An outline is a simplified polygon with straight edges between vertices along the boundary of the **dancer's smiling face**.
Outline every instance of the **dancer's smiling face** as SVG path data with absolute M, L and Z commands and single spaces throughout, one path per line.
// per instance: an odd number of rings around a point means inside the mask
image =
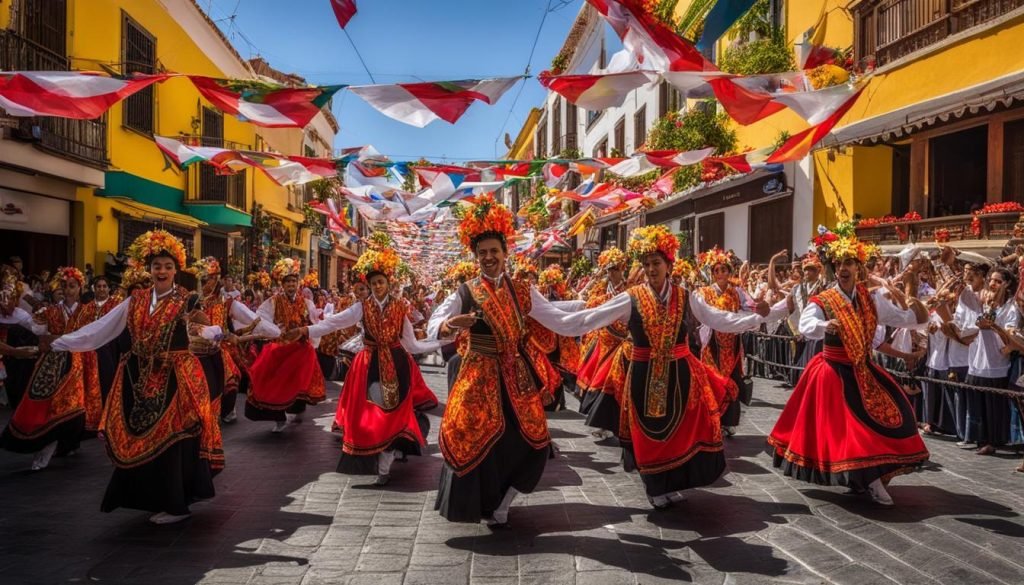
M 645 256 L 642 261 L 643 269 L 649 283 L 656 290 L 660 291 L 664 284 L 669 272 L 670 267 L 665 258 L 660 252 L 655 252 Z
M 383 300 L 388 295 L 390 288 L 389 280 L 382 274 L 378 273 L 371 275 L 368 281 L 370 289 L 377 300 Z
M 494 278 L 501 274 L 506 262 L 507 254 L 503 242 L 497 238 L 485 238 L 476 243 L 475 254 L 482 273 L 489 277 Z
M 153 281 L 153 285 L 158 293 L 166 292 L 172 288 L 177 269 L 174 260 L 166 256 L 158 256 L 153 258 L 150 264 L 150 271 Z

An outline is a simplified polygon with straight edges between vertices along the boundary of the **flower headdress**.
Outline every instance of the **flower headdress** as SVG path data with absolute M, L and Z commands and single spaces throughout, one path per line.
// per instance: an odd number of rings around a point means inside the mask
M 319 288 L 319 281 L 320 283 L 318 272 L 316 269 L 313 269 L 303 278 L 300 284 L 302 287 L 311 288 L 309 289 Z
M 629 255 L 636 260 L 642 260 L 644 256 L 657 252 L 662 253 L 668 263 L 674 262 L 680 245 L 678 238 L 663 225 L 655 225 L 634 229 L 630 237 L 628 248 Z
M 698 265 L 702 270 L 709 269 L 713 269 L 715 265 L 724 264 L 733 269 L 736 263 L 736 258 L 732 250 L 723 250 L 717 246 L 711 249 L 702 253 L 698 257 Z
M 376 273 L 381 273 L 390 280 L 395 276 L 399 268 L 401 261 L 396 252 L 391 248 L 378 249 L 370 248 L 361 255 L 353 268 L 353 272 L 359 275 L 360 279 L 365 282 L 369 274 Z
M 683 258 L 679 258 L 673 265 L 671 276 L 681 282 L 688 282 L 693 276 L 695 270 L 693 264 L 689 261 Z
M 853 235 L 838 235 L 824 226 L 818 225 L 818 236 L 813 239 L 813 243 L 818 249 L 817 255 L 826 257 L 832 264 L 839 264 L 848 258 L 852 258 L 864 263 L 873 256 L 878 254 L 879 250 L 876 245 L 863 242 Z
M 120 286 L 126 290 L 130 289 L 136 286 L 144 288 L 149 287 L 152 283 L 152 275 L 139 264 L 129 259 L 128 267 L 122 272 Z
M 455 210 L 455 215 L 461 219 L 458 230 L 460 241 L 466 248 L 472 250 L 477 239 L 486 234 L 493 234 L 507 242 L 514 237 L 516 229 L 514 215 L 507 207 L 499 203 L 490 195 L 484 195 L 477 198 L 475 204 L 459 205 Z
M 23 286 L 16 270 L 9 266 L 0 267 L 0 289 L 6 290 L 11 296 L 20 300 L 24 293 Z
M 479 276 L 479 267 L 477 263 L 470 261 L 459 261 L 452 265 L 448 270 L 445 278 L 456 281 L 467 281 Z
M 270 274 L 265 270 L 261 270 L 259 271 L 248 275 L 247 280 L 249 285 L 265 290 L 269 289 L 273 283 Z
M 557 264 L 553 264 L 542 271 L 539 276 L 538 281 L 539 286 L 543 287 L 547 287 L 552 291 L 560 298 L 565 298 L 568 292 L 565 273 L 561 265 Z
M 613 247 L 603 251 L 598 257 L 598 268 L 605 269 L 615 266 L 619 266 L 624 268 L 628 260 L 627 256 L 621 249 Z
M 143 263 L 147 263 L 149 259 L 160 254 L 167 254 L 175 260 L 178 269 L 184 269 L 186 265 L 186 252 L 181 240 L 165 230 L 157 229 L 148 231 L 137 237 L 127 250 L 128 255 Z
M 51 290 L 59 290 L 67 280 L 74 280 L 78 282 L 80 287 L 85 287 L 85 278 L 82 272 L 78 269 L 74 267 L 61 267 L 57 269 L 50 282 L 50 286 Z
M 286 276 L 299 276 L 301 264 L 299 260 L 294 258 L 282 258 L 276 262 L 272 269 L 270 274 L 273 280 L 277 282 L 282 282 Z
M 525 255 L 516 255 L 513 260 L 513 278 L 524 278 L 527 274 L 531 274 L 535 276 L 539 275 L 539 269 L 535 261 L 531 258 Z
M 221 272 L 221 268 L 219 262 L 215 257 L 207 256 L 196 261 L 192 267 L 192 272 L 194 272 L 200 281 L 212 276 L 220 276 Z
M 810 251 L 802 258 L 801 263 L 802 268 L 812 267 L 816 267 L 820 270 L 822 267 L 821 259 L 817 253 L 813 251 Z

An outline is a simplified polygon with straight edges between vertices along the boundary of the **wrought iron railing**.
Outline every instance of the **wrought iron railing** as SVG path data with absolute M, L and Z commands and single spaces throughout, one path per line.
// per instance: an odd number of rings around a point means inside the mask
M 186 201 L 204 203 L 223 203 L 243 211 L 247 210 L 246 199 L 247 184 L 245 170 L 232 175 L 218 174 L 217 169 L 209 164 L 194 164 L 188 167 L 187 178 Z
M 93 120 L 79 120 L 49 117 L 11 117 L 0 110 L 0 125 L 9 129 L 8 134 L 15 139 L 31 142 L 41 149 L 87 165 L 102 168 L 107 165 L 107 129 L 106 115 Z M 0 71 L 62 71 L 70 69 L 67 57 L 55 53 L 19 35 L 14 30 L 0 30 Z
M 940 42 L 949 37 L 988 23 L 1023 7 L 1024 0 L 868 0 L 855 7 L 857 57 L 861 59 L 873 56 L 877 66 L 882 66 L 912 54 Z

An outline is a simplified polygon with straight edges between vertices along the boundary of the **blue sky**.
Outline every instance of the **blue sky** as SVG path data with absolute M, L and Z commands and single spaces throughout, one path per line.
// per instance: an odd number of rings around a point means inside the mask
M 521 75 L 548 4 L 555 8 L 548 13 L 529 70 L 535 75 L 545 69 L 560 48 L 584 0 L 357 0 L 359 11 L 347 28 L 377 83 L 391 83 Z M 367 84 L 371 82 L 343 31 L 338 26 L 328 0 L 198 0 L 245 57 L 261 55 L 279 70 L 298 73 L 314 84 Z M 527 79 L 517 102 L 512 104 L 521 87 L 514 87 L 494 106 L 476 103 L 455 126 L 439 120 L 420 130 L 381 115 L 352 94 L 341 92 L 335 97 L 334 112 L 341 126 L 335 148 L 370 144 L 398 161 L 424 156 L 434 161 L 494 158 L 506 152 L 500 129 L 508 118 L 504 131 L 515 137 L 531 107 L 542 105 L 546 92 L 535 79 Z

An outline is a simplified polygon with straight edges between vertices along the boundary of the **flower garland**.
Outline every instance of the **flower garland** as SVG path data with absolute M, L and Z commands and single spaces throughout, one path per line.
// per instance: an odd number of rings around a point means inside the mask
M 295 258 L 284 258 L 277 261 L 272 269 L 270 274 L 274 281 L 281 282 L 286 276 L 296 276 L 299 274 L 301 265 L 299 260 Z
M 352 270 L 365 282 L 368 274 L 378 272 L 383 274 L 390 280 L 395 277 L 402 263 L 396 252 L 391 248 L 387 248 L 380 250 L 371 248 L 365 252 L 360 256 Z
M 202 280 L 210 276 L 219 276 L 221 272 L 221 268 L 219 262 L 215 257 L 207 256 L 196 261 L 189 270 L 201 280 Z
M 319 288 L 319 283 L 320 281 L 317 269 L 313 269 L 308 272 L 306 276 L 302 279 L 301 284 L 302 287 L 308 288 L 312 289 Z
M 863 218 L 856 222 L 856 228 L 869 228 L 876 227 L 880 225 L 887 225 L 921 220 L 922 218 L 919 213 L 913 211 L 905 214 L 901 217 L 897 217 L 892 215 L 887 215 L 880 218 Z
M 636 260 L 641 260 L 646 256 L 655 252 L 661 252 L 668 263 L 672 263 L 675 259 L 680 246 L 678 238 L 663 225 L 655 225 L 635 228 L 631 234 L 627 249 L 631 257 Z
M 127 250 L 127 255 L 145 264 L 147 258 L 163 253 L 167 253 L 176 261 L 178 269 L 184 269 L 186 265 L 186 253 L 183 243 L 176 237 L 165 230 L 155 229 L 144 233 L 136 238 Z
M 249 286 L 264 290 L 269 290 L 272 285 L 272 279 L 269 273 L 265 270 L 260 270 L 260 271 L 247 275 L 247 281 Z
M 712 249 L 702 253 L 698 257 L 698 266 L 703 270 L 713 269 L 715 265 L 724 264 L 732 269 L 736 263 L 736 257 L 731 250 L 723 250 L 716 245 Z
M 629 258 L 627 256 L 621 249 L 613 247 L 606 250 L 602 251 L 598 257 L 598 267 L 602 269 L 607 269 L 615 266 L 624 267 Z

